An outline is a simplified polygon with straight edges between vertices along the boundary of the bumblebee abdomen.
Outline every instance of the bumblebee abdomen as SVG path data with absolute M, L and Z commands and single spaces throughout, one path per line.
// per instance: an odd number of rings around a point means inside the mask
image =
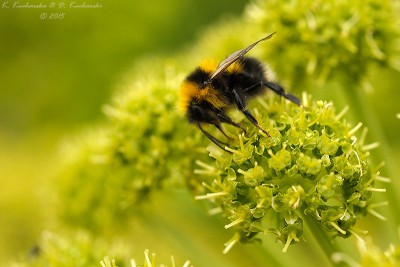
M 241 62 L 242 69 L 238 72 L 225 76 L 226 82 L 224 83 L 228 84 L 228 90 L 235 90 L 240 93 L 247 98 L 259 95 L 265 92 L 265 88 L 262 84 L 263 81 L 266 81 L 266 74 L 265 69 L 263 63 L 256 59 L 248 57 L 244 57 Z M 221 78 L 225 78 L 222 75 Z
M 249 57 L 244 57 L 242 60 L 242 64 L 243 68 L 242 71 L 247 75 L 256 78 L 261 79 L 265 78 L 265 67 L 263 63 L 259 60 L 255 58 Z

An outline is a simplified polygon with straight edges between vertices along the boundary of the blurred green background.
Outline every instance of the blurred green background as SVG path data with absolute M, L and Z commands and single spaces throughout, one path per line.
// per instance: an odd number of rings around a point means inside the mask
M 0 263 L 16 257 L 23 257 L 36 243 L 42 230 L 50 223 L 51 217 L 47 204 L 53 197 L 44 189 L 57 170 L 55 157 L 60 140 L 75 133 L 94 122 L 101 121 L 103 116 L 101 110 L 102 105 L 108 102 L 116 86 L 125 72 L 140 58 L 176 53 L 193 43 L 204 28 L 216 22 L 241 14 L 247 2 L 238 0 L 222 1 L 205 0 L 201 1 L 172 0 L 168 1 L 101 1 L 102 9 L 58 9 L 12 8 L 13 1 L 9 1 L 10 8 L 0 8 L 0 195 Z M 66 13 L 64 19 L 39 19 L 43 11 L 50 15 L 51 12 Z M 53 1 L 40 1 L 43 4 L 49 4 Z M 71 2 L 64 2 L 67 6 Z M 38 1 L 29 1 L 33 4 Z
M 186 55 L 186 48 L 199 43 L 206 35 L 202 33 L 218 22 L 241 16 L 248 1 L 185 1 L 181 0 L 159 1 L 141 1 L 121 2 L 103 1 L 101 9 L 46 9 L 24 8 L 17 9 L 0 7 L 0 230 L 0 264 L 12 258 L 24 258 L 29 250 L 36 245 L 44 229 L 52 229 L 53 193 L 48 191 L 58 171 L 57 153 L 60 141 L 70 136 L 75 136 L 103 120 L 102 106 L 108 103 L 117 88 L 135 64 L 149 57 L 162 58 L 179 54 Z M 290 91 L 308 90 L 316 99 L 333 100 L 338 110 L 349 104 L 350 110 L 346 116 L 353 125 L 362 120 L 365 126 L 370 128 L 368 142 L 378 141 L 383 145 L 372 153 L 377 163 L 385 159 L 387 166 L 382 169 L 382 176 L 388 176 L 395 181 L 394 174 L 399 172 L 398 161 L 400 157 L 400 120 L 394 115 L 400 113 L 398 103 L 400 99 L 397 86 L 400 82 L 399 72 L 376 64 L 367 73 L 373 90 L 363 92 L 362 100 L 356 105 L 352 104 L 351 83 L 346 87 L 341 83 L 324 85 L 324 91 L 316 86 L 311 88 L 293 87 Z M 198 244 L 190 242 L 193 237 L 180 237 L 187 242 L 179 245 L 196 251 L 198 258 L 203 258 L 204 246 L 215 246 L 219 257 L 224 258 L 220 252 L 221 244 L 214 241 L 211 230 L 210 244 Z M 211 220 L 219 221 L 193 211 L 191 219 L 203 226 Z M 171 214 L 174 219 L 187 218 L 192 207 L 187 204 L 186 208 Z M 249 246 L 240 250 L 247 255 L 255 254 L 266 255 L 260 247 Z M 63 19 L 39 19 L 42 12 L 49 14 L 53 12 L 66 13 Z M 199 48 L 220 46 L 217 29 L 212 35 L 214 39 Z M 174 242 L 179 242 L 175 232 L 169 233 L 162 224 L 150 226 L 167 233 Z M 161 201 L 159 209 L 170 210 L 170 205 Z M 178 194 L 172 200 L 180 203 L 186 197 Z M 382 227 L 381 221 L 373 218 L 371 225 Z M 239 34 L 234 25 L 231 30 L 221 34 Z M 290 33 L 292 22 L 283 18 Z M 302 247 L 292 248 L 297 254 L 302 255 Z M 200 234 L 207 237 L 207 227 L 201 229 Z M 184 225 L 193 225 L 190 220 L 182 220 Z M 396 196 L 396 191 L 388 189 L 388 194 Z M 386 248 L 388 240 L 384 240 L 379 244 Z M 238 253 L 229 255 L 235 258 L 244 256 Z M 274 29 L 274 25 L 268 25 L 262 29 Z M 273 251 L 279 251 L 278 246 L 267 250 Z M 158 241 L 158 234 L 154 231 L 154 240 Z M 273 14 L 279 15 L 278 10 L 272 10 Z M 396 189 L 397 181 L 390 186 Z M 43 5 L 53 1 L 41 1 Z M 275 56 L 275 61 L 279 59 L 280 54 Z M 15 2 L 9 0 L 9 7 Z M 374 140 L 377 135 L 382 140 Z M 288 62 L 279 62 L 281 66 Z M 228 239 L 224 236 L 220 240 Z

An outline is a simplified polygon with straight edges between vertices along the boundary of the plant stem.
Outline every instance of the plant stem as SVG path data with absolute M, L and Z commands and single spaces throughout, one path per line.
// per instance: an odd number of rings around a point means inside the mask
M 303 216 L 304 223 L 306 227 L 304 229 L 308 229 L 311 234 L 315 240 L 315 241 L 320 247 L 323 251 L 325 256 L 332 265 L 333 266 L 346 266 L 341 263 L 335 264 L 332 261 L 331 257 L 333 253 L 338 252 L 343 252 L 342 250 L 334 240 L 322 229 L 320 224 L 317 223 L 314 219 L 309 216 Z

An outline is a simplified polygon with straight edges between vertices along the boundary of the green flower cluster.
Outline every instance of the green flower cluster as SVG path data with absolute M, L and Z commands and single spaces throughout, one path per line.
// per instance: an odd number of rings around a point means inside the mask
M 104 108 L 109 120 L 103 125 L 94 131 L 82 136 L 76 141 L 67 143 L 62 153 L 63 158 L 67 159 L 60 177 L 57 181 L 59 206 L 62 221 L 72 225 L 83 226 L 88 229 L 94 230 L 107 229 L 117 229 L 115 218 L 119 218 L 117 222 L 126 222 L 129 217 L 134 216 L 133 209 L 137 208 L 137 203 L 143 201 L 151 192 L 164 187 L 170 188 L 183 185 L 192 175 L 194 164 L 192 158 L 185 156 L 201 157 L 200 153 L 203 149 L 201 134 L 186 123 L 176 110 L 178 77 L 169 76 L 153 78 L 143 78 L 138 82 L 125 86 L 126 91 L 121 92 L 112 103 Z
M 299 107 L 293 104 L 271 98 L 268 103 L 260 100 L 261 106 L 266 107 L 255 111 L 262 127 L 272 136 L 270 138 L 255 130 L 247 135 L 239 134 L 238 139 L 225 148 L 229 153 L 215 147 L 210 147 L 210 156 L 216 159 L 215 167 L 199 162 L 202 169 L 197 171 L 201 176 L 204 193 L 196 198 L 210 200 L 215 206 L 214 212 L 220 212 L 230 221 L 224 228 L 234 228 L 237 234 L 227 245 L 226 252 L 237 241 L 248 242 L 258 233 L 273 233 L 284 245 L 285 252 L 290 244 L 298 242 L 303 234 L 303 222 L 311 219 L 319 223 L 320 227 L 330 234 L 345 237 L 350 235 L 358 218 L 366 214 L 373 191 L 385 191 L 374 187 L 374 183 L 379 174 L 378 170 L 373 170 L 367 162 L 369 154 L 368 147 L 363 144 L 366 131 L 358 140 L 354 133 L 361 127 L 361 123 L 353 128 L 341 118 L 346 110 L 336 115 L 333 104 L 321 101 L 311 102 L 304 97 L 304 107 Z M 254 128 L 250 123 L 249 129 Z
M 271 0 L 267 1 L 260 0 L 249 8 L 247 14 L 260 32 L 267 32 L 278 31 L 277 37 L 262 48 L 265 57 L 271 64 L 280 77 L 284 78 L 288 86 L 295 89 L 299 84 L 306 81 L 316 80 L 321 83 L 335 79 L 360 82 L 365 78 L 366 71 L 375 63 L 391 67 L 400 70 L 400 16 L 400 5 L 398 1 L 388 0 L 358 0 L 352 1 L 342 0 L 326 2 L 322 0 L 288 1 Z

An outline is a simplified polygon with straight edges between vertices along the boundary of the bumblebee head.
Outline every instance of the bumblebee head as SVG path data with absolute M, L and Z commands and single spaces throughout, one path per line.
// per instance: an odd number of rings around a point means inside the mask
M 191 102 L 188 107 L 187 112 L 187 116 L 190 123 L 196 124 L 199 129 L 215 144 L 224 150 L 227 144 L 219 140 L 209 133 L 203 129 L 202 125 L 203 123 L 207 124 L 211 124 L 215 126 L 222 133 L 229 139 L 231 139 L 224 131 L 221 127 L 221 123 L 220 110 L 217 109 L 209 103 L 204 101 L 198 103 L 196 102 Z
M 189 105 L 187 109 L 187 117 L 190 123 L 198 124 L 199 123 L 205 123 L 217 125 L 220 124 L 220 120 L 217 114 L 218 114 L 219 111 L 209 103 L 207 101 L 203 101 L 199 102 L 192 101 Z

